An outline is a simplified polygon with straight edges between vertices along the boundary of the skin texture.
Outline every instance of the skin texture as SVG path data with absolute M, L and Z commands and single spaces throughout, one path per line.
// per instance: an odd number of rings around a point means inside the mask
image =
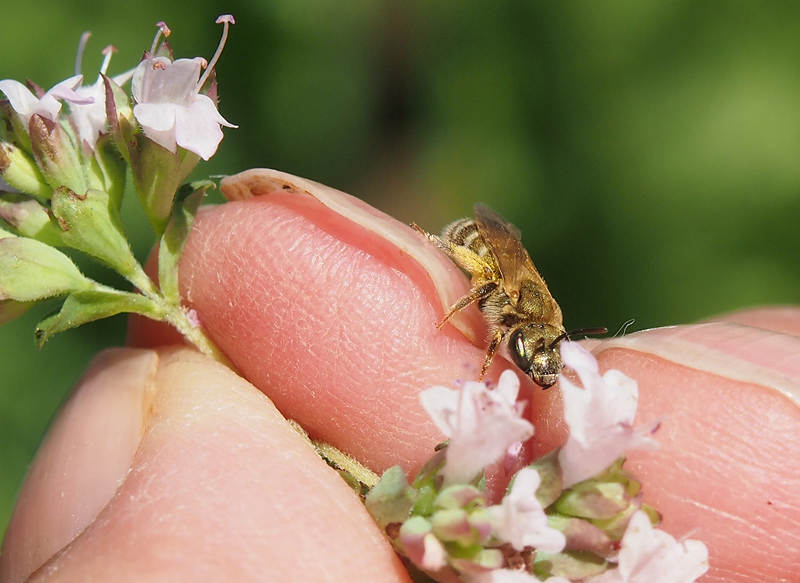
M 428 386 L 476 377 L 485 348 L 449 325 L 438 331 L 433 325 L 442 315 L 441 287 L 456 296 L 468 290 L 467 280 L 432 247 L 423 251 L 441 269 L 434 278 L 405 250 L 307 196 L 278 192 L 209 209 L 201 214 L 181 264 L 182 295 L 240 375 L 188 349 L 158 348 L 175 340 L 173 333 L 143 320 L 131 324 L 131 348 L 107 350 L 96 358 L 48 433 L 25 483 L 0 556 L 0 580 L 15 583 L 31 576 L 32 581 L 141 580 L 409 581 L 407 574 L 354 495 L 277 413 L 298 420 L 313 437 L 330 442 L 378 472 L 397 463 L 414 473 L 442 438 L 418 405 L 417 393 Z M 664 513 L 663 528 L 675 536 L 699 538 L 708 544 L 712 568 L 702 582 L 792 581 L 800 560 L 800 407 L 800 359 L 800 309 L 759 309 L 726 316 L 710 324 L 653 330 L 617 340 L 589 342 L 603 369 L 617 368 L 638 380 L 640 389 L 639 421 L 662 420 L 658 452 L 633 452 L 627 465 L 644 481 L 644 499 Z M 529 453 L 542 453 L 564 442 L 558 386 L 543 392 L 524 377 L 522 395 L 536 429 Z M 472 313 L 462 325 L 480 338 L 480 317 Z M 488 376 L 492 381 L 510 364 L 497 356 Z

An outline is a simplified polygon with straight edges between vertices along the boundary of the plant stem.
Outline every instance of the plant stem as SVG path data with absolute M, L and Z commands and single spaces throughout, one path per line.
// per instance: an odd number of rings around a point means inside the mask
M 231 362 L 224 354 L 210 339 L 203 331 L 201 327 L 189 317 L 188 312 L 182 307 L 169 304 L 164 306 L 165 310 L 165 316 L 164 320 L 178 330 L 184 337 L 189 342 L 205 355 L 221 363 L 235 371 L 235 368 Z M 160 303 L 165 304 L 163 298 L 160 298 Z

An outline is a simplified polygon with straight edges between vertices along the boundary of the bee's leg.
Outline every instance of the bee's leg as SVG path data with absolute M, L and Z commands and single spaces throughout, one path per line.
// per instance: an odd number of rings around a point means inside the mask
M 497 282 L 491 281 L 472 289 L 469 294 L 466 295 L 459 299 L 454 305 L 450 307 L 448 311 L 442 319 L 436 324 L 436 328 L 440 328 L 446 323 L 449 318 L 457 312 L 467 307 L 473 303 L 485 297 L 497 288 Z
M 471 274 L 481 274 L 486 278 L 493 276 L 493 271 L 490 265 L 476 253 L 467 247 L 462 245 L 456 245 L 445 239 L 427 232 L 420 227 L 415 222 L 409 226 L 424 236 L 446 254 L 462 269 Z M 464 305 L 469 305 L 470 302 Z
M 496 329 L 493 334 L 485 356 L 479 377 L 479 380 L 483 378 L 491 363 L 494 355 L 496 352 L 505 336 L 502 330 Z

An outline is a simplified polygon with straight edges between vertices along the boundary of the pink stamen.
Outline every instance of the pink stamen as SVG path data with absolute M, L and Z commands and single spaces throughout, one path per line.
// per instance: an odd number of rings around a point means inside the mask
M 150 54 L 154 55 L 158 47 L 158 43 L 160 40 L 162 35 L 166 38 L 170 36 L 171 30 L 164 21 L 160 21 L 156 23 L 158 30 L 151 46 Z
M 216 51 L 203 74 L 196 85 L 196 91 L 199 91 L 206 82 L 224 47 L 227 39 L 229 26 L 236 22 L 231 14 L 225 14 L 217 18 L 216 23 L 223 24 L 223 30 L 221 39 Z
M 91 32 L 87 31 L 81 35 L 75 60 L 75 64 L 74 68 L 75 72 L 75 76 L 81 74 L 82 59 L 88 40 L 91 35 Z

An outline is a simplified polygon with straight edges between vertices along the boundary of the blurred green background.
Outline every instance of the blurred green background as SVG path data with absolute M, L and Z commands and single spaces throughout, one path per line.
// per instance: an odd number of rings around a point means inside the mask
M 433 231 L 454 218 L 470 214 L 473 201 L 484 200 L 521 228 L 527 246 L 562 306 L 568 327 L 607 325 L 612 331 L 629 318 L 637 319 L 632 329 L 687 322 L 749 305 L 797 302 L 800 285 L 798 220 L 800 207 L 800 3 L 700 2 L 689 0 L 535 2 L 529 1 L 467 2 L 287 0 L 218 3 L 195 0 L 190 9 L 151 0 L 123 3 L 45 1 L 4 5 L 0 78 L 32 79 L 45 88 L 72 74 L 74 51 L 81 31 L 93 30 L 82 70 L 93 81 L 106 43 L 119 48 L 110 68 L 113 74 L 133 66 L 151 41 L 157 19 L 173 27 L 171 42 L 178 56 L 212 56 L 220 31 L 213 18 L 228 11 L 238 18 L 218 70 L 222 114 L 241 128 L 229 131 L 205 173 L 229 173 L 255 166 L 275 167 L 346 190 L 407 222 L 414 220 Z M 58 336 L 40 353 L 34 348 L 32 331 L 46 306 L 0 329 L 0 532 L 5 528 L 19 484 L 51 417 L 95 351 L 124 342 L 125 319 L 119 317 Z M 150 244 L 146 227 L 134 209 L 131 222 L 137 255 L 145 257 Z

